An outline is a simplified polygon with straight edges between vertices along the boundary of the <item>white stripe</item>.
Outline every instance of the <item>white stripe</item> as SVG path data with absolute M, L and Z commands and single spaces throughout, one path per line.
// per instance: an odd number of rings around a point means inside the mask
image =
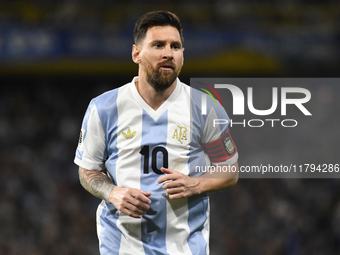
M 190 112 L 190 90 L 181 85 L 178 98 L 168 110 L 168 131 L 167 148 L 169 155 L 169 168 L 175 170 L 179 171 L 184 174 L 189 175 L 188 159 L 189 161 L 188 155 L 190 150 L 191 132 L 191 127 L 190 123 L 191 119 Z
M 187 254 L 191 254 L 190 248 L 187 242 L 188 237 L 190 233 L 190 230 L 188 224 L 188 219 L 189 213 L 187 204 L 188 200 L 187 198 L 171 200 L 168 196 L 167 198 L 167 223 L 166 240 L 167 252 L 171 255 Z
M 100 237 L 102 229 L 102 226 L 100 222 L 100 217 L 104 208 L 105 204 L 105 202 L 103 199 L 102 201 L 98 206 L 96 214 L 97 233 L 97 234 L 99 241 L 99 248 L 101 245 L 101 241 Z
M 169 155 L 169 168 L 180 172 L 187 175 L 189 174 L 188 159 L 190 139 L 191 139 L 190 120 L 191 122 L 190 113 L 190 89 L 185 89 L 181 84 L 177 84 L 180 89 L 179 95 L 174 103 L 168 110 L 168 131 L 167 148 Z M 167 196 L 167 218 L 166 241 L 167 251 L 170 255 L 187 254 L 191 254 L 190 248 L 187 242 L 187 240 L 190 234 L 190 230 L 188 224 L 189 211 L 188 210 L 188 202 L 187 198 L 182 199 L 172 200 Z
M 116 176 L 117 186 L 124 187 L 130 187 L 140 189 L 141 159 L 139 151 L 142 137 L 142 110 L 133 100 L 130 92 L 131 86 L 126 86 L 118 90 L 117 102 L 118 110 L 117 139 L 118 159 L 116 165 Z M 141 240 L 141 219 L 135 219 L 120 212 L 120 216 L 117 220 L 117 226 L 122 233 L 120 248 L 120 254 L 144 254 L 144 249 Z M 127 135 L 129 128 L 131 133 L 136 132 L 135 136 L 130 139 L 125 138 L 122 133 L 123 132 Z
M 122 232 L 119 254 L 119 255 L 134 254 L 138 254 L 142 255 L 144 254 L 144 250 L 143 245 L 141 241 L 141 219 L 139 219 L 133 218 L 122 213 L 121 212 L 119 218 L 117 221 L 117 226 Z
M 214 120 L 214 119 L 218 119 L 216 112 L 214 108 L 211 108 L 211 109 L 208 115 L 203 132 L 202 140 L 201 138 L 202 143 L 206 143 L 214 141 L 220 138 L 221 136 L 221 129 L 220 125 L 216 125 L 215 128 L 213 124 Z
M 87 127 L 87 134 L 85 134 L 85 138 L 83 144 L 84 151 L 83 155 L 82 160 L 75 160 L 79 165 L 88 170 L 101 170 L 105 168 L 103 161 L 103 157 L 105 149 L 105 134 L 95 104 L 91 110 L 90 116 L 88 120 Z

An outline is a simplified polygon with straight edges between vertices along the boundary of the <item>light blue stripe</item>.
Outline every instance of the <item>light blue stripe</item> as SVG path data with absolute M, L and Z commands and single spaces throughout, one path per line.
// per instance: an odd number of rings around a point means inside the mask
M 191 110 L 190 108 L 191 114 L 191 129 L 192 135 L 191 133 L 192 140 L 190 144 L 190 153 L 189 164 L 188 166 L 190 170 L 190 177 L 202 175 L 204 173 L 197 171 L 196 173 L 196 166 L 206 166 L 207 163 L 205 157 L 204 152 L 201 146 L 201 136 L 203 132 L 206 123 L 207 115 L 202 115 L 201 110 L 201 106 L 202 94 L 207 95 L 202 92 L 195 89 L 191 88 Z M 208 108 L 208 113 L 210 109 Z
M 106 160 L 106 167 L 113 179 L 116 179 L 116 163 L 118 158 L 117 139 L 117 129 L 118 117 L 117 102 L 118 88 L 107 92 L 94 99 L 96 103 L 98 114 L 102 124 L 105 134 L 106 151 L 104 153 L 104 160 Z M 121 231 L 117 228 L 116 223 L 119 217 L 119 213 L 115 206 L 106 202 L 99 219 L 102 229 L 98 237 L 100 240 L 100 255 L 114 255 L 119 254 L 121 239 Z M 109 159 L 105 159 L 109 156 Z
M 206 255 L 207 243 L 203 236 L 202 231 L 205 223 L 207 219 L 207 211 L 209 200 L 206 195 L 202 195 L 198 196 L 193 196 L 188 198 L 188 203 L 189 213 L 188 224 L 190 231 L 190 235 L 188 239 L 188 244 L 193 255 Z
M 204 194 L 199 196 L 193 196 L 188 198 L 188 211 L 189 209 L 188 223 L 190 234 L 187 241 L 192 254 L 197 255 L 205 255 L 206 251 L 207 243 L 203 236 L 202 232 L 204 224 L 207 219 L 207 210 L 209 203 L 208 197 Z M 206 120 L 207 115 L 202 115 L 201 110 L 201 96 L 203 93 L 195 89 L 191 89 L 191 128 L 192 132 L 191 136 L 193 140 L 191 142 L 190 153 L 190 157 L 188 163 L 190 171 L 190 176 L 195 176 L 203 174 L 195 171 L 195 166 L 202 166 L 206 165 L 204 153 L 201 149 L 200 141 L 201 135 L 197 134 L 202 134 Z
M 101 215 L 100 216 L 99 221 L 101 225 L 102 229 L 100 234 L 99 232 L 100 244 L 100 255 L 119 255 L 120 246 L 121 240 L 121 231 L 117 228 L 116 224 L 119 214 L 118 210 L 112 205 L 105 202 L 105 205 Z
M 117 100 L 119 88 L 105 93 L 100 96 L 101 97 L 96 98 L 97 102 L 97 106 L 98 114 L 102 124 L 105 134 L 105 138 L 106 150 L 104 153 L 104 157 L 103 159 L 106 163 L 106 167 L 109 172 L 115 181 L 116 177 L 116 163 L 118 159 L 117 138 L 117 129 L 118 117 Z
M 152 162 L 152 151 L 159 146 L 166 148 L 167 136 L 168 115 L 166 110 L 156 121 L 144 111 L 143 113 L 142 140 L 141 149 L 144 146 L 149 146 L 149 165 L 148 174 L 143 173 L 143 170 L 145 157 L 141 155 L 141 190 L 151 192 L 150 198 L 152 202 L 150 206 L 151 208 L 146 215 L 143 216 L 142 223 L 142 240 L 145 252 L 146 255 L 167 254 L 166 249 L 166 224 L 167 220 L 166 211 L 166 199 L 165 192 L 157 182 L 161 175 L 157 174 L 153 171 L 151 166 Z M 163 158 L 162 153 L 158 152 L 157 155 L 157 168 L 160 169 L 163 165 Z

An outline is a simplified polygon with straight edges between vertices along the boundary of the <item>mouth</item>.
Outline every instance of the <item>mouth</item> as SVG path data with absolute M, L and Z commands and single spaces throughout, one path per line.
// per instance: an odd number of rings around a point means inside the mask
M 165 70 L 168 71 L 176 69 L 175 68 L 173 65 L 169 64 L 161 64 L 159 68 L 161 70 Z

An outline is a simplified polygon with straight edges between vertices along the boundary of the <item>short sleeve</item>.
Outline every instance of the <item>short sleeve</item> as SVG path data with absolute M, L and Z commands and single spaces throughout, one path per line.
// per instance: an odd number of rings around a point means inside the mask
M 79 138 L 78 145 L 75 156 L 74 163 L 83 168 L 89 170 L 96 170 L 100 171 L 105 168 L 104 161 L 104 154 L 106 146 L 105 143 L 105 134 L 94 100 L 92 100 L 86 112 L 83 120 Z
M 206 120 L 201 140 L 203 147 L 213 164 L 227 164 L 232 165 L 237 161 L 238 157 L 238 153 L 237 148 L 232 138 L 230 133 L 229 126 L 230 120 L 224 108 L 217 102 L 211 106 L 211 107 Z

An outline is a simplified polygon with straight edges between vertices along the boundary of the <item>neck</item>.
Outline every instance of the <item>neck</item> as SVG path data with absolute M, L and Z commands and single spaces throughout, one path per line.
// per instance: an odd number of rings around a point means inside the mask
M 156 111 L 169 97 L 172 93 L 176 87 L 177 83 L 177 78 L 174 82 L 170 87 L 163 91 L 157 91 L 145 80 L 147 79 L 141 79 L 140 75 L 135 81 L 135 85 L 139 94 L 150 107 Z

